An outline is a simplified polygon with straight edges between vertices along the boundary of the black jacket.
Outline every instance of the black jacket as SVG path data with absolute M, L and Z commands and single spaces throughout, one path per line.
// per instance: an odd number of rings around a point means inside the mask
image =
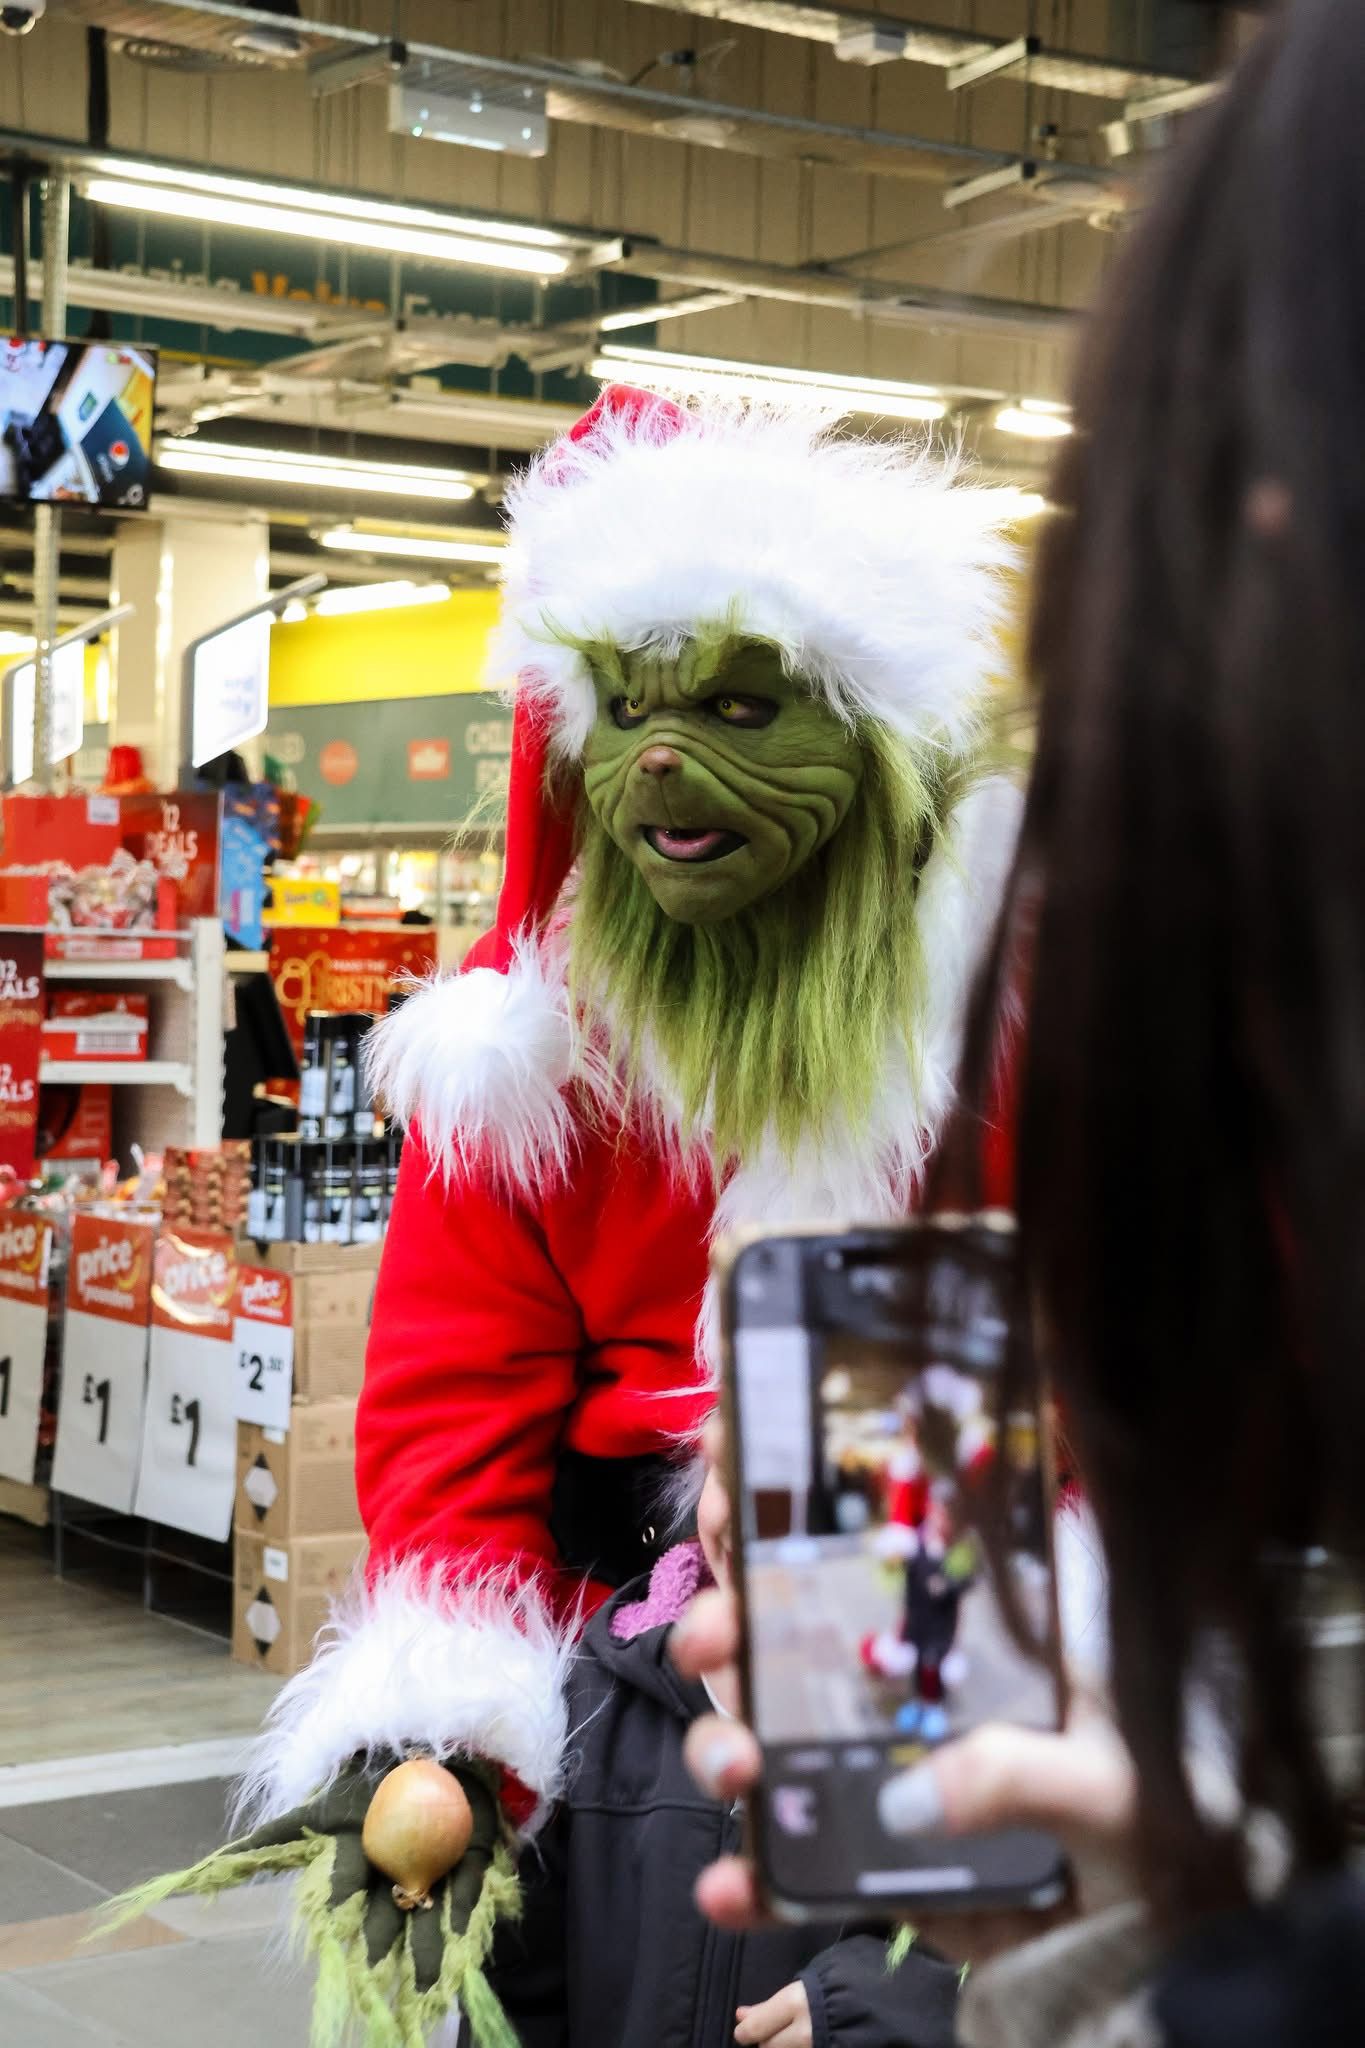
M 625 1643 L 610 1637 L 610 1618 L 617 1606 L 643 1595 L 644 1581 L 618 1593 L 587 1630 L 570 1684 L 570 1723 L 576 1760 L 567 1796 L 522 1863 L 525 1917 L 501 1930 L 489 1974 L 526 2048 L 724 2048 L 733 2040 L 736 2006 L 760 2003 L 800 1976 L 810 1998 L 815 2048 L 952 2048 L 958 1979 L 955 1968 L 913 1948 L 894 1973 L 888 1972 L 886 1931 L 847 1933 L 827 1928 L 780 1928 L 739 1938 L 704 1923 L 691 1899 L 694 1882 L 707 1862 L 740 1846 L 740 1819 L 699 1793 L 681 1757 L 685 1728 L 707 1706 L 703 1691 L 680 1680 L 664 1653 L 668 1629 L 655 1628 Z

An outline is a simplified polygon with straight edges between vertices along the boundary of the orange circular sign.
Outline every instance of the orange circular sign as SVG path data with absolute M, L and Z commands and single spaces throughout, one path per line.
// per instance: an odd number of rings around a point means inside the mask
M 335 786 L 345 785 L 355 778 L 359 765 L 358 754 L 351 744 L 343 740 L 332 740 L 324 745 L 320 753 L 318 763 L 320 773 L 326 782 Z

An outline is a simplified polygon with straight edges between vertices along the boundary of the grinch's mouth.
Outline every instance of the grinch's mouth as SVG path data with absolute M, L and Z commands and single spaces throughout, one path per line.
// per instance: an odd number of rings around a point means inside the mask
M 732 831 L 706 828 L 647 827 L 642 828 L 645 840 L 656 853 L 669 861 L 703 863 L 720 859 L 744 846 L 747 842 L 743 836 Z

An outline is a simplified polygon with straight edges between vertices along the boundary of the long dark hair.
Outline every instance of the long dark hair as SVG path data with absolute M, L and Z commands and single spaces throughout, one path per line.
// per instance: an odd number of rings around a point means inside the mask
M 1342 1556 L 1354 1585 L 1365 1544 L 1365 110 L 1365 5 L 1298 0 L 1261 33 L 1230 86 L 1176 151 L 1123 257 L 1082 353 L 1072 438 L 1060 458 L 1037 566 L 1030 663 L 1041 692 L 1037 754 L 1012 896 L 967 1048 L 968 1099 L 987 1103 L 1000 998 L 1026 922 L 1017 1189 L 1023 1272 L 1042 1326 L 1071 1444 L 1108 1553 L 1116 1713 L 1139 1768 L 1147 1887 L 1159 1908 L 1177 1917 L 1240 1897 L 1245 1877 L 1235 1835 L 1203 1814 L 1182 1763 L 1191 1698 L 1211 1699 L 1230 1733 L 1244 1798 L 1281 1816 L 1302 1867 L 1335 1863 L 1344 1851 L 1344 1807 L 1318 1760 L 1299 1620 L 1305 1560 L 1319 1545 Z

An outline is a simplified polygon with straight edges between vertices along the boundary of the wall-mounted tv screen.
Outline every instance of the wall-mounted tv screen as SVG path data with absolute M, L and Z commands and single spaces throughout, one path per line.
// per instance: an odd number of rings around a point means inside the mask
M 32 503 L 66 503 L 121 510 L 144 509 L 149 498 L 157 358 L 155 349 L 106 343 L 10 338 L 0 343 L 0 499 Z

